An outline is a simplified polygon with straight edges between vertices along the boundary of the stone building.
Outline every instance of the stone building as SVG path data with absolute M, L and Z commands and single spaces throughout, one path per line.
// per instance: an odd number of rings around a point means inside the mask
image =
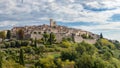
M 56 27 L 57 26 L 55 21 L 52 20 L 54 19 L 50 19 L 50 27 Z

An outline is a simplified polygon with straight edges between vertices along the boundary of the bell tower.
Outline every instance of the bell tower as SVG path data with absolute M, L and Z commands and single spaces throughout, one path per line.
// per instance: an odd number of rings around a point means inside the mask
M 55 21 L 52 20 L 54 19 L 50 19 L 50 27 L 56 27 L 57 26 Z

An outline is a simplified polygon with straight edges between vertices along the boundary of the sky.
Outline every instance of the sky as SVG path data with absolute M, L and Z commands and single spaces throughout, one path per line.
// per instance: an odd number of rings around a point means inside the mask
M 104 37 L 109 39 L 116 40 L 120 41 L 120 0 L 0 0 L 0 30 L 10 29 L 11 28 L 15 26 L 35 25 L 49 24 L 49 19 L 51 18 L 55 20 L 59 25 L 62 25 L 74 28 L 81 29 L 93 32 L 94 33 L 98 34 L 102 33 Z

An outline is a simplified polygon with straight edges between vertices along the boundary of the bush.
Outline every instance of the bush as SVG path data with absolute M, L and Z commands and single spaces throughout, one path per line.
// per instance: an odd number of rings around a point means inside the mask
M 77 57 L 77 52 L 75 51 L 69 50 L 65 50 L 67 51 L 62 51 L 61 54 L 61 59 L 65 61 L 66 60 L 74 61 Z
M 54 52 L 56 50 L 53 48 L 47 48 L 46 51 L 49 52 Z
M 29 43 L 29 41 L 22 41 L 21 44 L 21 46 L 27 46 Z
M 31 46 L 26 46 L 28 47 L 24 47 L 23 49 L 25 52 L 26 53 L 30 54 L 34 54 L 35 52 Z
M 15 41 L 15 47 L 20 47 L 21 45 L 21 41 L 17 40 L 19 41 Z
M 15 41 L 11 41 L 10 43 L 11 47 L 15 47 L 16 43 L 15 45 Z
M 37 62 L 35 63 L 35 67 L 38 68 L 56 68 L 57 67 L 54 62 L 54 57 L 50 56 L 45 57 L 47 58 L 42 58 Z
M 61 51 L 61 47 L 54 47 L 56 52 L 60 52 Z
M 9 48 L 10 47 L 10 43 L 8 42 L 4 42 L 5 48 Z
M 99 39 L 97 43 L 98 43 L 102 46 L 106 46 L 110 48 L 111 49 L 115 49 L 115 45 L 107 40 L 108 39 Z
M 61 47 L 66 48 L 67 48 L 71 46 L 71 43 L 68 41 L 62 41 Z

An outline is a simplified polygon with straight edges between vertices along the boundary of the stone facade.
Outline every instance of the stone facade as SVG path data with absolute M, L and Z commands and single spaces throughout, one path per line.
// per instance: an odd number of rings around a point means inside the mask
M 79 29 L 70 28 L 63 26 L 61 26 L 57 25 L 55 21 L 52 20 L 54 19 L 50 19 L 50 25 L 46 25 L 44 24 L 45 25 L 35 26 L 31 26 L 19 27 L 15 27 L 11 30 L 13 34 L 12 33 L 13 37 L 16 37 L 17 36 L 16 33 L 19 29 L 23 29 L 24 30 L 25 38 L 26 39 L 32 38 L 35 39 L 36 38 L 37 39 L 41 39 L 43 36 L 44 32 L 47 32 L 48 34 L 52 32 L 55 34 L 56 38 L 56 42 L 61 42 L 63 38 L 73 38 L 75 42 L 80 42 L 85 41 L 92 44 L 95 43 L 96 40 L 99 39 L 99 36 L 90 32 Z M 84 34 L 87 35 L 89 35 L 93 38 L 91 39 L 85 39 L 80 36 Z
M 52 20 L 54 19 L 50 19 L 50 27 L 56 27 L 57 26 L 55 21 Z

